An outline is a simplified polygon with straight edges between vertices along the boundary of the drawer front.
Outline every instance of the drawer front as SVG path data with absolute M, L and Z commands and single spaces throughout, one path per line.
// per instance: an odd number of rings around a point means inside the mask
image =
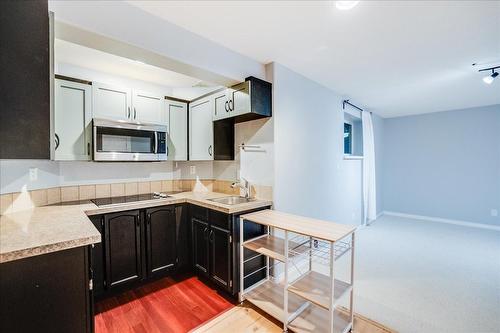
M 231 222 L 230 215 L 218 211 L 212 210 L 210 210 L 209 215 L 209 220 L 210 224 L 229 231 L 231 230 Z
M 208 209 L 203 207 L 194 205 L 190 205 L 190 211 L 191 217 L 202 221 L 208 221 Z

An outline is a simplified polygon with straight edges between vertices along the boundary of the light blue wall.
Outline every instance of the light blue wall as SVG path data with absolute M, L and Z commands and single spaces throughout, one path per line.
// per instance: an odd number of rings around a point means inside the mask
M 274 64 L 273 79 L 273 104 L 275 166 L 274 203 L 276 210 L 343 223 L 359 224 L 361 220 L 361 160 L 343 160 L 343 115 L 341 97 L 327 88 L 278 64 Z
M 500 105 L 493 106 L 394 118 L 384 119 L 383 142 L 383 164 L 376 167 L 383 169 L 383 210 L 488 224 L 500 225 L 500 218 L 489 215 L 492 208 L 500 211 Z

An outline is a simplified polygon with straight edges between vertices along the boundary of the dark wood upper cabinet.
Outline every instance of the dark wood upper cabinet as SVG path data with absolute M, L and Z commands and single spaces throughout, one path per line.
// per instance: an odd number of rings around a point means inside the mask
M 108 288 L 113 288 L 120 285 L 129 284 L 142 279 L 142 265 L 141 220 L 139 210 L 128 211 L 112 214 L 108 214 L 104 216 L 104 225 L 106 261 L 106 282 Z
M 147 265 L 148 275 L 157 275 L 174 269 L 177 261 L 176 221 L 175 206 L 167 206 L 158 208 L 146 209 L 146 221 Z
M 243 94 L 239 92 L 240 86 L 247 87 L 250 99 L 250 104 L 246 110 L 246 112 L 238 112 L 238 114 L 235 118 L 235 122 L 238 123 L 272 116 L 272 84 L 266 81 L 251 76 L 246 78 L 245 82 L 234 87 L 231 98 L 235 108 L 238 101 L 238 93 Z
M 0 159 L 50 159 L 50 56 L 48 0 L 33 1 L 1 0 L 0 5 L 0 43 L 2 50 L 0 54 L 0 92 Z
M 214 160 L 234 160 L 235 152 L 235 139 L 234 118 L 227 118 L 229 119 L 224 119 L 213 122 L 214 139 Z

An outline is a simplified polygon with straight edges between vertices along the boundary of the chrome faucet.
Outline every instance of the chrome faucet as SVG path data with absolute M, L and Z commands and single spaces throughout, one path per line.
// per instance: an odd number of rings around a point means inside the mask
M 244 197 L 246 198 L 250 198 L 250 187 L 249 183 L 245 178 L 241 177 L 239 182 L 233 182 L 231 185 L 232 188 L 236 188 L 238 187 L 244 190 Z

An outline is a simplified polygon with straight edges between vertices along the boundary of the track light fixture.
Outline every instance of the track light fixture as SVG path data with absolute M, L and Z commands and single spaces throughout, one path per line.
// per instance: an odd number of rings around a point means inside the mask
M 494 80 L 499 74 L 496 70 L 496 69 L 500 68 L 500 66 L 494 66 L 496 67 L 492 67 L 479 70 L 479 72 L 487 71 L 491 71 L 491 74 L 488 75 L 483 78 L 483 82 L 484 82 L 487 84 L 491 84 Z

